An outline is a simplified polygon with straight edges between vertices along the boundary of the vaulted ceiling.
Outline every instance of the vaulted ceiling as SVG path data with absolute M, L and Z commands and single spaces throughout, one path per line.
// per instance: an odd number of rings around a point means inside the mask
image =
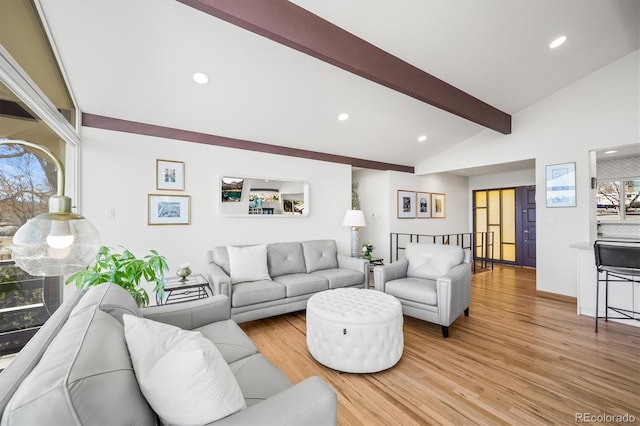
M 100 119 L 106 117 L 219 137 L 231 144 L 237 140 L 264 146 L 284 147 L 410 168 L 486 128 L 500 137 L 519 129 L 510 116 L 640 47 L 640 3 L 636 0 L 322 0 L 39 0 L 80 110 Z M 547 47 L 554 37 L 565 34 L 567 42 L 556 50 Z M 195 71 L 205 73 L 210 81 L 202 86 L 191 79 Z M 346 121 L 337 120 L 340 113 L 350 114 Z M 426 142 L 416 140 L 426 134 Z

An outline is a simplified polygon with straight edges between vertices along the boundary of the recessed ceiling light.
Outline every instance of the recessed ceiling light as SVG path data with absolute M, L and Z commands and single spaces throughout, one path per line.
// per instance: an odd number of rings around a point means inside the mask
M 199 84 L 205 84 L 209 81 L 209 77 L 205 74 L 200 72 L 195 72 L 192 77 L 195 82 Z
M 552 41 L 549 45 L 550 50 L 551 49 L 554 49 L 560 46 L 566 42 L 567 38 L 567 36 L 565 35 L 561 35 L 563 36 L 558 37 Z
M 422 135 L 417 138 L 418 142 L 420 142 L 421 143 L 426 141 L 427 140 L 427 136 L 426 135 Z
M 349 114 L 347 113 L 341 113 L 338 117 L 338 118 L 340 121 L 344 121 L 348 119 L 349 118 Z
M 617 150 L 608 150 L 610 151 L 605 151 L 604 154 L 612 154 L 618 152 Z

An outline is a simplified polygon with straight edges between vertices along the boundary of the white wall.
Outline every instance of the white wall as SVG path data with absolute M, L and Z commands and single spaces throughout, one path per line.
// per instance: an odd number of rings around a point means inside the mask
M 103 244 L 114 247 L 122 244 L 138 256 L 144 256 L 151 249 L 156 249 L 168 258 L 172 276 L 180 263 L 190 261 L 194 272 L 206 272 L 206 252 L 214 246 L 232 244 L 246 244 L 327 238 L 337 240 L 339 252 L 349 255 L 350 251 L 350 230 L 341 225 L 345 211 L 350 207 L 351 185 L 351 166 L 233 149 L 84 127 L 82 131 L 80 207 L 81 213 L 96 225 L 101 234 Z M 219 180 L 222 174 L 271 177 L 306 181 L 310 184 L 309 217 L 261 217 L 231 218 L 219 214 Z M 147 226 L 147 195 L 156 193 L 191 195 L 191 226 Z M 185 165 L 185 191 L 156 191 L 156 159 L 183 161 Z M 115 209 L 115 217 L 111 220 L 106 213 L 111 209 Z
M 389 233 L 425 234 L 429 235 L 470 232 L 468 217 L 470 207 L 469 203 L 467 178 L 443 173 L 433 175 L 417 176 L 412 174 L 397 172 L 385 172 L 364 170 L 354 172 L 354 181 L 359 183 L 361 207 L 367 220 L 367 227 L 361 228 L 360 235 L 361 244 L 366 242 L 375 245 L 374 256 L 384 258 L 387 263 L 390 258 L 390 250 Z M 398 219 L 397 214 L 397 190 L 424 192 L 436 192 L 446 194 L 445 218 L 439 219 Z
M 428 160 L 416 168 L 417 174 L 423 174 L 534 158 L 536 162 L 537 236 L 537 290 L 576 296 L 577 281 L 576 253 L 571 244 L 589 240 L 596 225 L 591 218 L 590 187 L 590 150 L 640 143 L 640 51 L 636 51 L 576 82 L 513 116 L 513 133 L 507 136 L 486 130 L 449 150 Z M 575 161 L 577 178 L 577 208 L 545 208 L 545 165 Z
M 526 170 L 489 174 L 473 176 L 469 177 L 469 191 L 477 190 L 496 189 L 501 188 L 526 186 L 535 185 L 536 181 L 535 176 L 535 169 L 526 169 Z
M 359 233 L 360 246 L 365 243 L 372 244 L 375 248 L 373 252 L 373 256 L 388 259 L 390 223 L 391 218 L 388 207 L 389 177 L 389 172 L 372 170 L 358 170 L 353 172 L 353 182 L 359 185 L 358 189 L 361 207 L 368 226 L 360 228 Z

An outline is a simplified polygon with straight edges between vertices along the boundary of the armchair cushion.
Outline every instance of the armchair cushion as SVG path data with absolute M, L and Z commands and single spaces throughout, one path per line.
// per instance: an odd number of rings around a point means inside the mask
M 408 277 L 388 282 L 385 288 L 385 292 L 398 298 L 404 300 L 412 301 L 427 305 L 437 305 L 438 301 L 437 296 L 436 281 L 412 277 Z
M 458 246 L 438 244 L 428 244 L 410 243 L 406 245 L 405 255 L 409 263 L 407 272 L 407 276 L 430 279 L 434 280 L 441 276 L 445 275 L 454 267 L 464 261 L 464 250 Z

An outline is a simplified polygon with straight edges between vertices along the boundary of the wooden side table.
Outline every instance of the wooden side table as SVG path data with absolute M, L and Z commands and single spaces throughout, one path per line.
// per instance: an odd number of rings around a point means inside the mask
M 174 303 L 189 300 L 195 300 L 209 297 L 209 293 L 213 294 L 213 293 L 208 282 L 202 274 L 191 274 L 184 280 L 178 277 L 173 277 L 165 279 L 165 290 L 164 297 L 160 298 L 156 292 L 156 301 L 158 305 Z

